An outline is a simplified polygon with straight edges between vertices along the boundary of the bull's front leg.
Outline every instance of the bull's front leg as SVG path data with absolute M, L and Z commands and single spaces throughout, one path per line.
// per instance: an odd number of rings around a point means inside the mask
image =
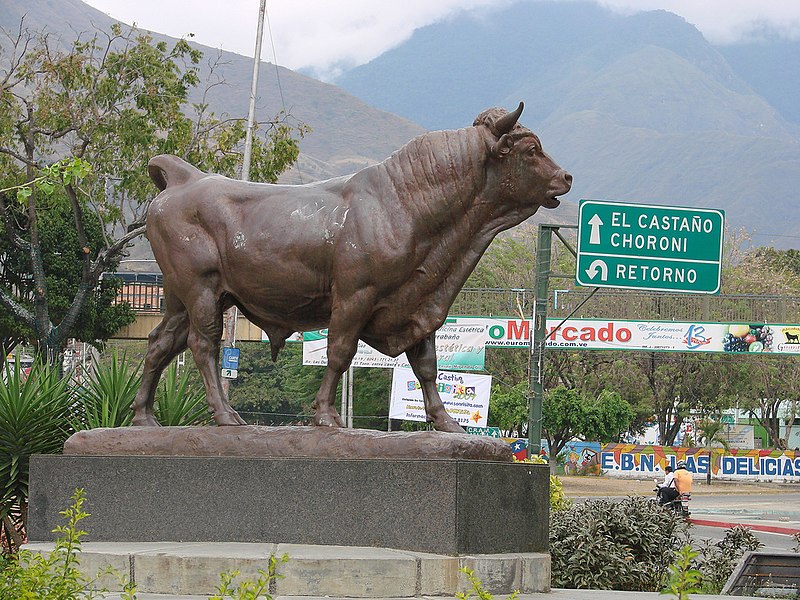
M 332 427 L 344 427 L 343 422 L 335 407 L 336 390 L 342 375 L 349 367 L 357 350 L 360 332 L 367 315 L 373 306 L 374 296 L 370 289 L 364 289 L 351 295 L 345 300 L 339 301 L 339 308 L 331 316 L 328 332 L 327 365 L 321 385 L 312 404 L 315 411 L 311 424 Z
M 464 429 L 447 413 L 439 395 L 436 384 L 437 370 L 437 363 L 435 345 L 435 333 L 425 338 L 406 351 L 406 355 L 415 375 L 419 380 L 423 395 L 426 413 L 428 419 L 438 431 L 461 433 L 465 433 Z
M 315 411 L 312 420 L 313 425 L 336 427 L 343 427 L 344 423 L 335 407 L 336 391 L 343 372 L 348 369 L 357 349 L 358 339 L 351 336 L 345 339 L 335 333 L 335 329 L 329 329 L 327 355 L 327 366 L 324 373 L 322 382 L 312 405 Z

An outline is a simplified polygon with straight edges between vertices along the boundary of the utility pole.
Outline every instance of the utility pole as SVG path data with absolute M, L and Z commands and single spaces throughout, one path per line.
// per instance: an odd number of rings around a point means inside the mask
M 534 312 L 533 312 L 529 374 L 528 457 L 539 456 L 541 448 L 543 385 L 548 291 L 550 270 L 551 254 L 552 227 L 540 223 L 538 235 L 536 257 L 537 269 L 536 274 Z
M 242 181 L 249 181 L 249 175 L 252 153 L 253 134 L 255 127 L 255 110 L 263 34 L 266 6 L 266 0 L 260 0 L 254 56 L 251 90 L 249 102 L 248 123 L 246 134 L 241 176 Z M 234 306 L 226 311 L 224 321 L 223 347 L 235 347 L 236 326 L 238 319 L 238 308 Z M 230 379 L 222 379 L 223 389 L 227 395 L 230 385 Z
M 544 364 L 547 335 L 547 311 L 549 280 L 551 276 L 568 279 L 570 276 L 551 272 L 551 256 L 552 234 L 554 233 L 575 257 L 576 252 L 560 232 L 560 229 L 578 229 L 573 225 L 557 225 L 539 224 L 536 257 L 537 268 L 536 273 L 535 296 L 532 324 L 529 370 L 528 421 L 528 457 L 541 455 L 542 409 L 544 390 Z

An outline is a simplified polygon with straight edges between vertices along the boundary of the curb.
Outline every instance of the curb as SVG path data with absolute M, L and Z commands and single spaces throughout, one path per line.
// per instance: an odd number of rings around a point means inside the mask
M 740 525 L 756 531 L 789 535 L 794 535 L 800 533 L 800 528 L 757 524 L 731 522 L 711 520 L 701 519 L 689 519 L 689 522 L 695 525 L 727 528 L 731 528 Z

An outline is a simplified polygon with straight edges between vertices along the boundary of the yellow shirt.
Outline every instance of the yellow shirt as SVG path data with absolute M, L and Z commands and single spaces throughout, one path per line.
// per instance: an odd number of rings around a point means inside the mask
M 674 474 L 675 486 L 679 493 L 691 493 L 692 483 L 692 475 L 687 469 L 675 469 Z

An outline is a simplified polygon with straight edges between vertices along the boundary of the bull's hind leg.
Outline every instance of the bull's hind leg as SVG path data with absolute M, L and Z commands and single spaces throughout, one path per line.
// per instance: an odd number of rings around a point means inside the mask
M 436 384 L 437 372 L 437 366 L 435 344 L 435 334 L 431 334 L 406 351 L 406 355 L 415 375 L 420 380 L 427 417 L 437 431 L 464 433 L 464 429 L 447 413 L 439 395 Z
M 229 404 L 222 386 L 219 368 L 219 353 L 222 330 L 222 307 L 209 288 L 205 288 L 194 294 L 189 308 L 190 320 L 188 343 L 205 385 L 207 402 L 217 425 L 242 425 L 246 423 Z
M 186 349 L 189 321 L 185 307 L 176 299 L 168 295 L 165 300 L 167 308 L 164 318 L 148 336 L 148 345 L 140 387 L 130 409 L 134 411 L 133 425 L 146 426 L 158 426 L 153 411 L 154 398 L 159 379 L 163 371 L 177 354 Z

